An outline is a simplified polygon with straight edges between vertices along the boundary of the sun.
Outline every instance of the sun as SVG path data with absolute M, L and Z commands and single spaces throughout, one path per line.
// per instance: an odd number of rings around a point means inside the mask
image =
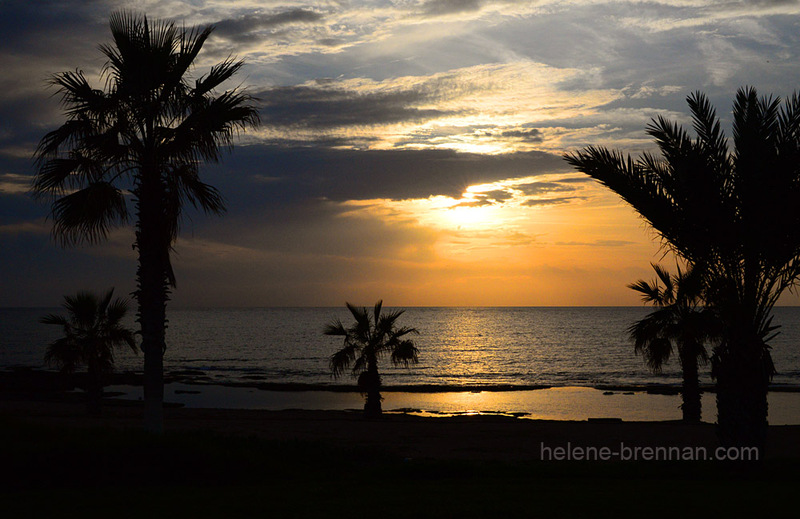
M 499 223 L 493 207 L 487 206 L 454 205 L 454 206 L 441 212 L 440 217 L 446 227 L 457 229 L 480 229 L 494 226 Z

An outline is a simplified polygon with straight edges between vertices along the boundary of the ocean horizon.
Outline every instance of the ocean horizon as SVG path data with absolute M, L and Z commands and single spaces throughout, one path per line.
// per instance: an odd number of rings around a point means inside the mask
M 660 374 L 650 372 L 628 338 L 627 327 L 648 313 L 648 307 L 407 307 L 398 324 L 417 328 L 420 332 L 414 339 L 420 351 L 420 363 L 407 368 L 395 367 L 385 358 L 380 368 L 386 386 L 536 386 L 606 386 L 680 385 L 681 379 L 677 359 L 671 359 Z M 205 382 L 234 383 L 238 382 L 325 385 L 351 384 L 355 381 L 346 374 L 339 379 L 332 379 L 327 360 L 341 345 L 341 339 L 322 335 L 325 324 L 338 317 L 346 326 L 352 318 L 344 307 L 270 307 L 262 308 L 168 308 L 167 349 L 164 360 L 166 371 L 202 373 Z M 37 322 L 45 313 L 61 311 L 57 308 L 0 308 L 0 368 L 23 367 L 44 368 L 44 354 L 47 344 L 59 336 L 60 328 Z M 777 386 L 800 387 L 800 307 L 775 307 L 774 315 L 781 332 L 771 343 L 777 374 L 772 383 Z M 141 371 L 143 356 L 120 350 L 115 358 L 118 371 Z M 711 384 L 710 366 L 701 366 L 701 384 Z M 126 325 L 135 328 L 132 312 Z

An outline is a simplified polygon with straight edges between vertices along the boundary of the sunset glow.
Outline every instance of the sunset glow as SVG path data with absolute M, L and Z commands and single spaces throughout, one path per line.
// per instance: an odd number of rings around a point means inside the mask
M 114 231 L 105 245 L 60 251 L 50 240 L 45 208 L 27 197 L 32 171 L 29 159 L 42 133 L 63 121 L 57 101 L 41 85 L 51 73 L 79 68 L 99 87 L 102 83 L 96 45 L 108 40 L 108 13 L 123 6 L 185 23 L 217 26 L 197 59 L 196 78 L 228 55 L 244 58 L 246 65 L 229 86 L 244 85 L 258 100 L 263 126 L 238 136 L 233 154 L 203 170 L 204 179 L 221 190 L 229 205 L 223 220 L 188 213 L 174 259 L 182 289 L 173 294 L 177 305 L 339 305 L 343 300 L 370 301 L 382 298 L 401 305 L 639 305 L 626 284 L 650 273 L 650 262 L 663 260 L 658 240 L 615 195 L 567 167 L 562 154 L 587 145 L 608 146 L 635 153 L 653 148 L 644 128 L 655 115 L 687 123 L 685 96 L 698 89 L 707 92 L 727 127 L 733 92 L 744 83 L 785 97 L 797 87 L 800 7 L 794 2 L 725 3 L 687 0 L 632 4 L 613 1 L 527 2 L 437 0 L 326 2 L 166 2 L 151 0 L 136 2 L 107 1 L 99 11 L 71 4 L 66 23 L 57 8 L 42 15 L 22 2 L 10 2 L 6 19 L 15 19 L 0 59 L 8 78 L 0 104 L 4 124 L 0 136 L 0 237 L 5 271 L 21 274 L 4 280 L 2 305 L 43 304 L 72 289 L 73 274 L 88 257 L 111 284 L 131 292 L 131 230 Z M 40 270 L 52 272 L 60 287 L 41 279 Z

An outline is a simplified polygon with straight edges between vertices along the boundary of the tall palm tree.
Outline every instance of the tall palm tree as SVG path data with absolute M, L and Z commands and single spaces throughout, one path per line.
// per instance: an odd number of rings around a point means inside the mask
M 138 252 L 137 289 L 138 314 L 144 354 L 145 429 L 158 433 L 163 429 L 163 356 L 165 349 L 166 306 L 171 288 L 176 284 L 169 253 L 178 234 L 182 213 L 187 202 L 207 213 L 221 214 L 225 208 L 219 191 L 199 179 L 199 163 L 219 161 L 222 148 L 229 148 L 236 133 L 258 123 L 257 110 L 249 104 L 252 98 L 236 87 L 219 94 L 215 91 L 242 67 L 242 62 L 230 58 L 210 68 L 207 74 L 191 81 L 189 75 L 195 59 L 214 27 L 179 29 L 170 21 L 149 20 L 146 16 L 117 11 L 109 20 L 114 43 L 99 47 L 107 59 L 104 71 L 106 90 L 94 89 L 81 71 L 57 73 L 51 80 L 60 94 L 68 121 L 42 138 L 37 150 L 37 173 L 33 187 L 34 194 L 52 199 L 53 235 L 65 245 L 104 240 L 111 228 L 128 221 L 131 204 L 135 218 L 135 248 Z M 129 205 L 126 192 L 132 194 Z
M 764 446 L 767 428 L 767 388 L 774 371 L 768 343 L 773 336 L 772 307 L 783 292 L 796 284 L 800 273 L 800 97 L 796 93 L 784 102 L 772 97 L 759 97 L 753 87 L 738 90 L 733 107 L 733 151 L 706 96 L 698 92 L 687 97 L 696 135 L 694 139 L 677 124 L 659 116 L 648 125 L 646 132 L 655 139 L 661 157 L 646 153 L 637 159 L 597 146 L 564 156 L 568 162 L 623 197 L 661 237 L 664 245 L 692 264 L 703 269 L 707 302 L 719 317 L 723 332 L 712 356 L 712 373 L 717 380 L 718 431 L 723 444 Z
M 645 361 L 654 373 L 659 371 L 677 349 L 682 375 L 682 407 L 683 420 L 687 422 L 699 422 L 701 418 L 701 393 L 699 383 L 698 363 L 706 364 L 709 358 L 704 344 L 718 333 L 715 319 L 711 310 L 702 305 L 702 279 L 699 271 L 690 267 L 686 272 L 678 267 L 677 274 L 672 275 L 660 265 L 652 264 L 658 278 L 651 282 L 640 280 L 628 286 L 641 294 L 643 302 L 654 305 L 656 309 L 630 327 L 629 331 L 636 353 L 642 354 Z
M 378 361 L 380 357 L 389 354 L 393 364 L 407 366 L 418 361 L 418 350 L 414 344 L 407 336 L 419 332 L 413 327 L 397 327 L 397 320 L 405 311 L 400 310 L 382 314 L 382 301 L 377 301 L 371 314 L 365 307 L 357 307 L 349 303 L 345 304 L 355 320 L 349 328 L 345 328 L 341 321 L 337 319 L 327 325 L 324 331 L 326 335 L 343 337 L 344 347 L 330 357 L 330 368 L 334 377 L 339 377 L 352 366 L 352 375 L 357 378 L 359 387 L 366 396 L 364 411 L 366 417 L 378 417 L 382 413 L 380 388 L 381 380 L 378 370 Z
M 123 346 L 129 346 L 133 352 L 137 352 L 133 331 L 125 327 L 122 322 L 129 308 L 127 300 L 117 298 L 112 301 L 113 287 L 100 297 L 93 293 L 82 291 L 73 296 L 65 296 L 63 306 L 67 312 L 67 316 L 48 314 L 41 318 L 40 323 L 62 326 L 63 336 L 50 344 L 47 348 L 44 362 L 56 366 L 66 373 L 73 373 L 80 366 L 87 366 L 87 402 L 90 413 L 99 414 L 101 407 L 103 382 L 104 376 L 112 371 L 114 366 L 114 349 Z

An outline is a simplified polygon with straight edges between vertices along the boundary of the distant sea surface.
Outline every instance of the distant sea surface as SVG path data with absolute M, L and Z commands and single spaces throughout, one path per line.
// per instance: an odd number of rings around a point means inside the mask
M 385 385 L 487 386 L 514 385 L 590 386 L 607 385 L 630 386 L 649 384 L 680 385 L 677 358 L 670 361 L 661 374 L 651 374 L 627 337 L 627 327 L 648 313 L 648 308 L 628 307 L 419 308 L 408 308 L 398 323 L 420 329 L 415 339 L 420 351 L 420 363 L 407 369 L 394 367 L 385 358 L 381 370 Z M 327 360 L 341 345 L 341 339 L 322 335 L 323 327 L 334 318 L 341 318 L 346 325 L 352 322 L 345 308 L 254 308 L 250 309 L 169 309 L 165 370 L 170 371 L 191 370 L 204 373 L 209 382 L 300 383 L 320 385 L 354 383 L 350 376 L 332 380 Z M 25 309 L 0 309 L 0 369 L 18 366 L 42 367 L 46 345 L 60 335 L 58 327 L 38 324 L 40 316 L 60 309 Z M 775 323 L 781 325 L 781 334 L 772 341 L 773 356 L 778 373 L 774 380 L 775 385 L 800 386 L 800 307 L 775 308 Z M 116 361 L 119 370 L 141 371 L 143 358 L 128 351 L 119 351 Z M 701 369 L 703 382 L 711 383 L 708 366 Z

